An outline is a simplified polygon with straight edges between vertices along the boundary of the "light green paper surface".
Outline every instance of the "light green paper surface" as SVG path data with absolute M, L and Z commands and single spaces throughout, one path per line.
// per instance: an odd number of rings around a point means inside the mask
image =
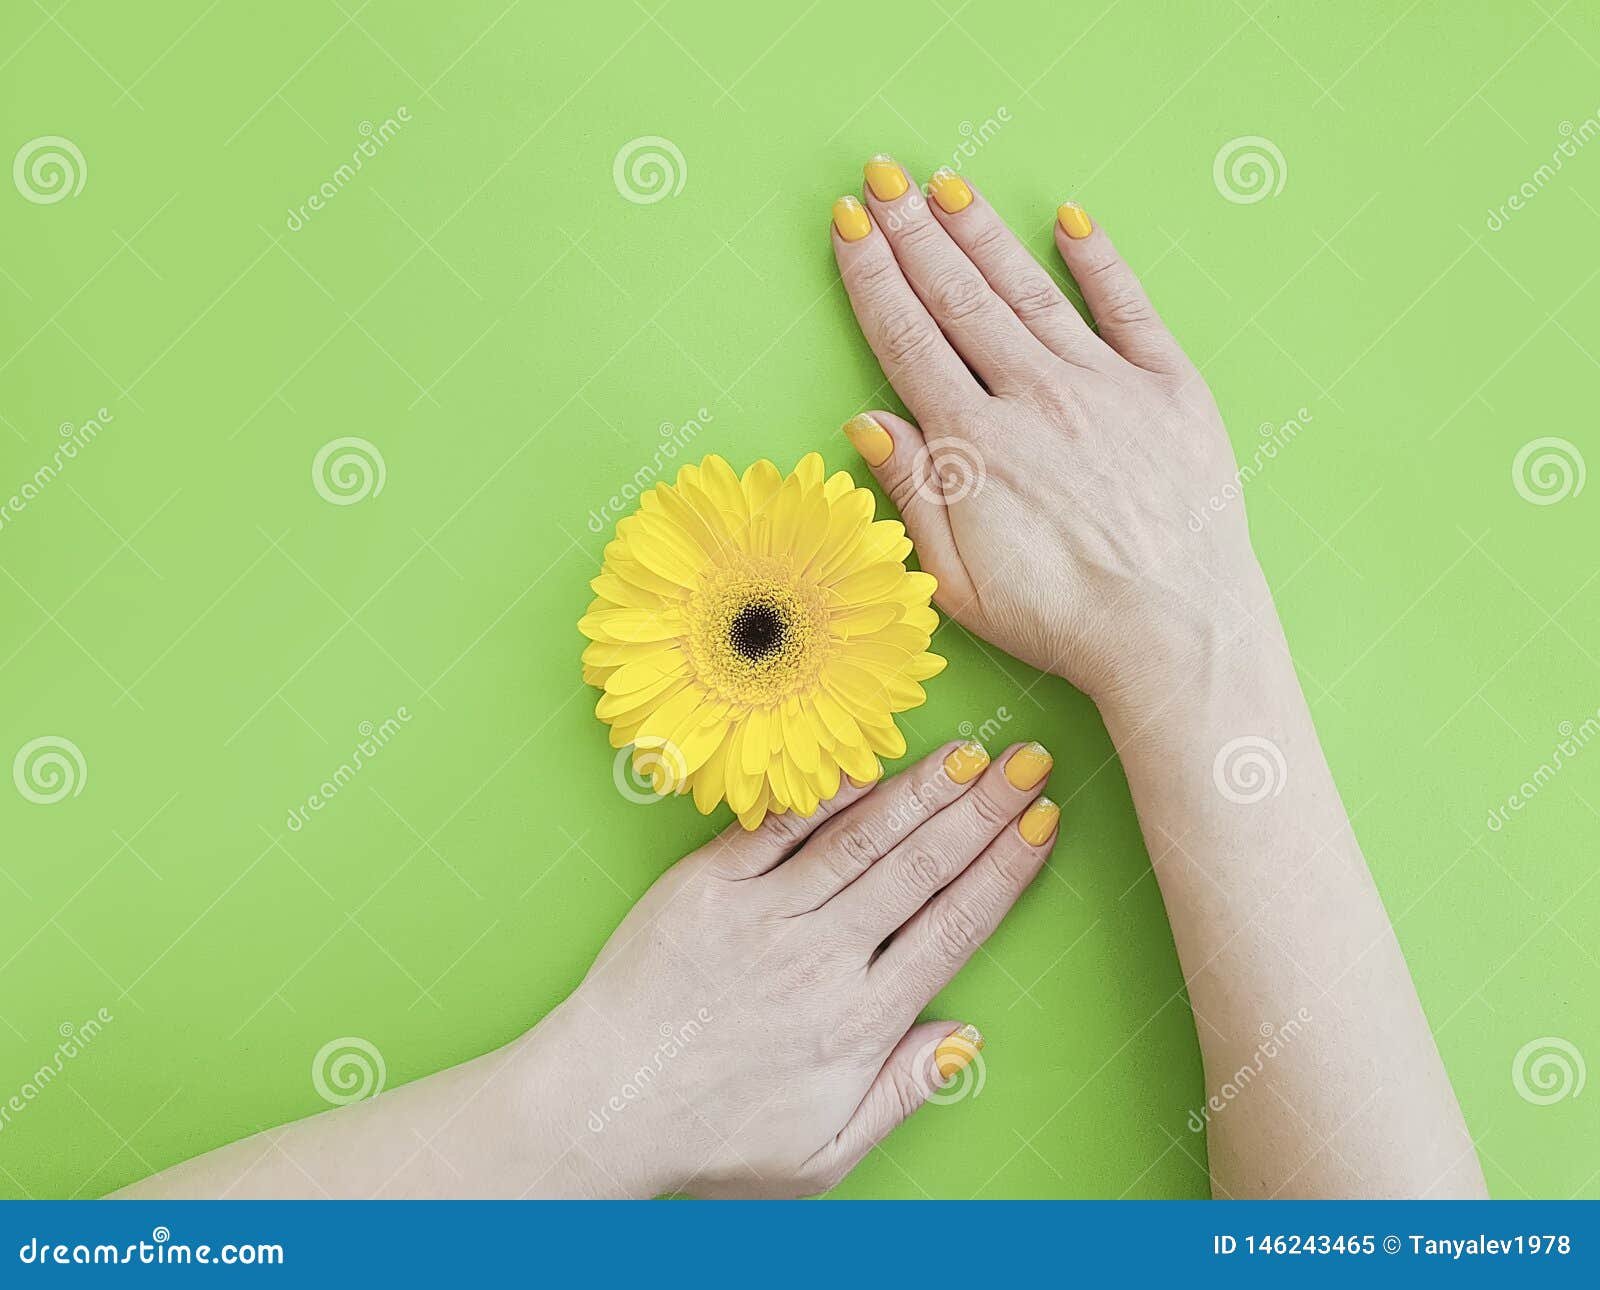
M 619 917 L 662 869 L 717 828 L 682 801 L 641 807 L 619 797 L 574 630 L 605 540 L 589 523 L 666 442 L 789 466 L 808 448 L 868 478 L 836 427 L 889 395 L 852 322 L 827 245 L 827 208 L 872 151 L 890 150 L 919 177 L 957 159 L 1054 272 L 1052 211 L 1071 195 L 1109 228 L 1215 389 L 1242 461 L 1289 418 L 1305 427 L 1246 487 L 1253 529 L 1340 787 L 1392 914 L 1496 1196 L 1599 1196 L 1600 1098 L 1528 1101 L 1512 1076 L 1523 1045 L 1553 1036 L 1598 1061 L 1600 746 L 1575 755 L 1495 832 L 1486 820 L 1600 704 L 1597 487 L 1539 506 L 1513 488 L 1512 460 L 1531 438 L 1562 435 L 1598 465 L 1600 144 L 1595 127 L 1600 14 L 1545 5 L 1023 5 L 389 4 L 78 3 L 0 7 L 0 162 L 44 135 L 71 139 L 87 170 L 79 193 L 40 205 L 0 175 L 0 501 L 58 457 L 62 427 L 110 413 L 100 433 L 0 525 L 0 765 L 40 736 L 68 738 L 84 758 L 77 795 L 40 805 L 0 777 L 0 1105 L 0 1195 L 97 1195 L 202 1150 L 325 1107 L 310 1072 L 324 1043 L 358 1035 L 381 1051 L 391 1087 L 507 1041 L 569 991 Z M 952 664 L 904 724 L 913 754 L 971 728 L 1049 744 L 1066 823 L 1050 869 L 936 1007 L 988 1037 L 982 1095 L 920 1113 L 838 1189 L 843 1196 L 1204 1196 L 1204 1144 L 1186 1125 L 1203 1096 L 1193 1020 L 1123 778 L 1090 703 L 948 627 L 937 639 Z M 356 505 L 330 505 L 311 484 L 318 449 L 347 435 L 378 446 L 384 487 Z M 1243 135 L 1269 138 L 1283 156 L 1282 191 L 1250 204 L 1226 200 L 1212 177 L 1218 150 Z M 682 154 L 682 190 L 649 204 L 625 200 L 612 176 L 619 149 L 661 135 Z M 288 816 L 402 707 L 411 719 L 298 831 Z M 105 1009 L 112 1020 L 65 1060 L 61 1034 Z M 385 142 L 345 181 L 366 121 Z M 335 194 L 291 229 L 290 213 L 328 181 Z M 1534 192 L 1492 230 L 1489 216 L 1526 182 Z

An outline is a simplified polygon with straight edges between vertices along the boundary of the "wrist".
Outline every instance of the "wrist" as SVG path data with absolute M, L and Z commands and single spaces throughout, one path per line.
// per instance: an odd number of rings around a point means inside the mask
M 1166 616 L 1161 630 L 1148 633 L 1128 654 L 1114 681 L 1092 696 L 1118 749 L 1135 738 L 1192 736 L 1216 725 L 1236 725 L 1260 707 L 1275 707 L 1286 690 L 1299 695 L 1298 680 L 1270 591 L 1258 568 L 1225 587 L 1216 587 L 1205 605 L 1184 605 L 1184 611 Z
M 507 1128 L 524 1146 L 518 1151 L 521 1193 L 530 1197 L 647 1199 L 671 1190 L 670 1172 L 664 1167 L 652 1117 L 624 1101 L 627 1067 L 603 1041 L 603 1027 L 586 1024 L 575 994 L 503 1051 L 511 1067 L 505 1077 L 507 1095 L 490 1114 L 504 1117 Z

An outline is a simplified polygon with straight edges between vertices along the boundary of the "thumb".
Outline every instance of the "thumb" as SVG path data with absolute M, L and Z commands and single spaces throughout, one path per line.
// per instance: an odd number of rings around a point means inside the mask
M 858 414 L 843 426 L 844 433 L 872 471 L 873 475 L 899 511 L 915 547 L 921 567 L 940 582 L 935 599 L 952 616 L 959 617 L 973 599 L 973 586 L 956 547 L 948 508 L 972 490 L 972 484 L 961 482 L 980 469 L 965 441 L 937 440 L 931 447 L 920 429 L 896 414 L 875 410 Z
M 892 1051 L 853 1115 L 831 1144 L 818 1154 L 827 1156 L 825 1172 L 839 1178 L 853 1168 L 868 1152 L 931 1097 L 964 1097 L 981 1077 L 982 1035 L 976 1027 L 946 1020 L 921 1023 L 911 1028 Z M 969 1065 L 979 1074 L 963 1078 Z

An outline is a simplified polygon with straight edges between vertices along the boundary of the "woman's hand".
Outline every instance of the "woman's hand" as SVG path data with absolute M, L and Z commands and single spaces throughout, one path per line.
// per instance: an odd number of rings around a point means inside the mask
M 1013 746 L 992 766 L 980 744 L 951 744 L 876 788 L 847 786 L 808 820 L 772 814 L 752 833 L 736 825 L 665 873 L 623 921 L 578 989 L 531 1032 L 494 1052 L 379 1096 L 230 1144 L 120 1192 L 124 1197 L 365 1197 L 794 1196 L 826 1191 L 931 1094 L 976 1059 L 983 1039 L 971 1025 L 914 1019 L 991 933 L 1044 863 L 1056 836 L 1060 810 L 1040 795 L 1052 761 L 1038 744 Z
M 951 744 L 876 788 L 846 787 L 809 820 L 774 814 L 752 833 L 735 826 L 665 874 L 622 923 L 575 994 L 528 1038 L 530 1059 L 568 1090 L 561 1129 L 597 1167 L 602 1188 L 639 1196 L 683 1191 L 700 1196 L 798 1196 L 826 1191 L 949 1077 L 975 1058 L 982 1037 L 952 1021 L 913 1022 L 987 937 L 1042 866 L 1055 837 L 1059 811 L 1040 794 L 1051 760 L 1038 745 L 1016 745 L 991 766 L 980 744 Z M 540 1075 L 527 1114 L 549 1121 Z
M 1187 663 L 1267 601 L 1240 504 L 1219 505 L 1237 489 L 1232 449 L 1209 391 L 1106 236 L 1074 204 L 1060 207 L 1055 242 L 1093 314 L 1098 335 L 988 203 L 959 176 L 941 171 L 926 198 L 893 161 L 880 157 L 867 164 L 867 214 L 853 197 L 836 203 L 832 243 L 856 316 L 884 371 L 918 424 L 879 410 L 851 420 L 845 430 L 901 511 L 924 567 L 939 579 L 938 604 L 966 627 L 1037 667 L 1061 675 L 1099 701 L 1164 692 Z
M 1209 392 L 1106 237 L 1076 205 L 1059 208 L 1054 239 L 1098 326 L 1098 336 L 979 194 L 953 173 L 934 176 L 929 202 L 887 157 L 867 163 L 868 210 L 852 197 L 835 204 L 833 246 L 858 319 L 886 374 L 921 426 L 875 411 L 845 427 L 903 514 L 926 568 L 940 579 L 939 604 L 969 628 L 1039 667 L 1065 676 L 1096 699 L 1122 761 L 1183 963 L 1210 1089 L 1233 1092 L 1207 1100 L 1209 1160 L 1219 1196 L 1482 1196 L 1483 1178 L 1402 956 L 1331 779 L 1246 529 L 1232 452 Z M 1261 1037 L 1293 1020 L 1295 1040 L 1261 1070 Z M 1242 1094 L 1232 1081 L 1251 1067 L 1262 1072 Z

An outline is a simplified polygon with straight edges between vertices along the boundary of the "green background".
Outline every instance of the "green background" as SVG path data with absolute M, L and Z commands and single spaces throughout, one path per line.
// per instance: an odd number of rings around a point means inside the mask
M 1528 439 L 1561 434 L 1597 463 L 1599 142 L 1587 144 L 1497 232 L 1486 218 L 1599 108 L 1600 13 L 1554 0 L 1467 4 L 993 4 L 399 3 L 44 0 L 0 7 L 0 161 L 39 135 L 70 137 L 88 165 L 80 194 L 37 206 L 0 175 L 0 495 L 20 485 L 100 406 L 115 420 L 0 532 L 0 754 L 47 734 L 71 739 L 88 766 L 80 794 L 43 806 L 0 786 L 0 1102 L 54 1056 L 62 1028 L 106 1009 L 115 1020 L 0 1131 L 0 1192 L 92 1196 L 237 1136 L 321 1109 L 309 1065 L 330 1038 L 364 1036 L 384 1054 L 390 1086 L 477 1054 L 514 1036 L 573 987 L 614 923 L 663 868 L 718 827 L 683 802 L 635 806 L 612 787 L 612 755 L 578 675 L 578 619 L 603 545 L 588 519 L 657 452 L 660 426 L 710 414 L 694 450 L 790 463 L 810 447 L 867 479 L 836 427 L 889 394 L 850 317 L 828 246 L 827 209 L 873 150 L 891 150 L 919 177 L 956 157 L 1054 272 L 1052 210 L 1073 195 L 1110 229 L 1214 387 L 1243 460 L 1262 426 L 1309 412 L 1307 428 L 1247 488 L 1252 525 L 1336 775 L 1404 944 L 1495 1195 L 1599 1196 L 1600 1096 L 1533 1106 L 1513 1088 L 1512 1059 L 1527 1041 L 1554 1035 L 1599 1060 L 1599 746 L 1583 752 L 1497 834 L 1485 819 L 1600 702 L 1597 487 L 1542 507 L 1518 496 L 1510 463 Z M 1177 962 L 1120 771 L 1091 704 L 949 627 L 937 639 L 952 664 L 905 724 L 913 754 L 983 722 L 1051 745 L 1067 825 L 1049 870 L 936 1008 L 979 1024 L 989 1039 L 982 1096 L 922 1112 L 838 1189 L 843 1196 L 1204 1196 L 1204 1145 L 1185 1125 L 1204 1094 Z M 313 455 L 346 434 L 371 439 L 387 463 L 382 493 L 331 506 L 311 486 Z M 648 134 L 670 138 L 686 161 L 682 191 L 650 205 L 625 201 L 612 179 L 617 150 Z M 1211 169 L 1224 143 L 1267 136 L 1286 159 L 1283 191 L 1251 205 L 1224 200 Z M 402 704 L 414 719 L 298 834 L 287 814 Z M 286 218 L 400 105 L 412 119 L 299 231 Z

